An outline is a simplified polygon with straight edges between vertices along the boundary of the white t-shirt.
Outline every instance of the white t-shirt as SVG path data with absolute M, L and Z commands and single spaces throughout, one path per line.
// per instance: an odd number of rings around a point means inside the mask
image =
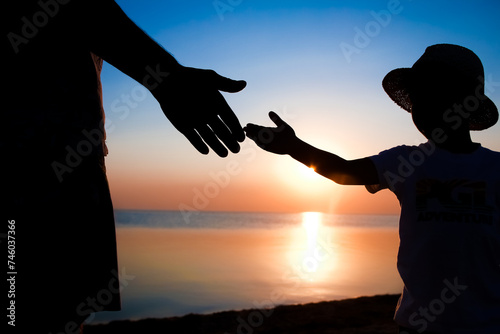
M 500 153 L 479 147 L 471 154 L 455 154 L 436 147 L 431 141 L 417 146 L 401 146 L 390 149 L 370 158 L 377 168 L 380 184 L 366 187 L 372 193 L 387 188 L 394 192 L 400 201 L 401 213 L 399 230 L 400 240 L 397 267 L 405 286 L 395 314 L 397 324 L 420 331 L 431 331 L 451 333 L 500 333 Z

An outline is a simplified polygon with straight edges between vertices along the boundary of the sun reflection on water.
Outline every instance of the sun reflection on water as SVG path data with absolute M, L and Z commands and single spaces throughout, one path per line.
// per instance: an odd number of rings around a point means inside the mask
M 319 212 L 303 212 L 301 219 L 301 226 L 296 229 L 294 239 L 293 237 L 291 251 L 289 255 L 290 263 L 294 271 L 298 273 L 302 280 L 306 282 L 322 282 L 328 279 L 330 273 L 332 272 L 335 261 L 335 255 L 331 238 L 333 230 L 323 224 L 324 215 Z
M 120 316 L 148 316 L 155 317 L 183 315 L 187 312 L 219 311 L 232 308 L 240 309 L 282 304 L 293 304 L 345 298 L 356 296 L 399 292 L 403 286 L 397 273 L 395 263 L 399 241 L 397 229 L 343 227 L 333 225 L 335 215 L 310 212 L 290 216 L 294 224 L 281 228 L 250 229 L 238 228 L 224 229 L 182 228 L 117 228 L 117 234 L 120 265 L 126 273 L 138 277 L 123 290 L 124 308 Z M 100 312 L 102 317 L 109 312 Z
M 307 255 L 313 255 L 315 250 L 318 246 L 318 234 L 321 223 L 322 214 L 318 212 L 305 212 L 301 214 L 303 215 L 302 221 L 302 225 L 305 230 L 307 238 Z M 311 271 L 316 271 L 317 268 L 311 268 Z

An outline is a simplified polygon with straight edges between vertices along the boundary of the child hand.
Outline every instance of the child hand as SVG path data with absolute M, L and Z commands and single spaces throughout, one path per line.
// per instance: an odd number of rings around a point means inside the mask
M 252 139 L 259 147 L 269 152 L 277 154 L 288 154 L 293 143 L 297 138 L 293 129 L 275 113 L 271 111 L 269 112 L 269 116 L 273 122 L 278 126 L 276 127 L 265 127 L 249 123 L 244 129 L 248 138 Z

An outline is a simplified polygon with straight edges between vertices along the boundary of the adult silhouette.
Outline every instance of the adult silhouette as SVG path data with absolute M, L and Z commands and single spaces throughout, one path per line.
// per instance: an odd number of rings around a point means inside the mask
M 6 2 L 4 10 L 4 104 L 2 110 L 1 150 L 2 154 L 2 187 L 6 195 L 3 226 L 15 226 L 16 249 L 15 260 L 15 297 L 8 300 L 14 307 L 11 327 L 35 329 L 41 333 L 77 333 L 81 324 L 92 312 L 120 309 L 120 292 L 133 275 L 117 265 L 116 246 L 113 211 L 105 172 L 104 157 L 106 153 L 104 123 L 100 76 L 103 59 L 146 87 L 158 101 L 165 115 L 199 152 L 207 154 L 210 148 L 222 157 L 239 151 L 239 143 L 246 138 L 239 122 L 219 91 L 239 92 L 247 83 L 224 78 L 213 71 L 184 67 L 132 22 L 114 1 L 108 0 L 18 0 Z

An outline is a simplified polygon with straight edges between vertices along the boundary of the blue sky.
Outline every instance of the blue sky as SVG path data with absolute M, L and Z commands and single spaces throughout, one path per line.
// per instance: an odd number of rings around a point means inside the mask
M 496 1 L 261 1 L 242 0 L 200 1 L 118 0 L 119 4 L 132 19 L 184 65 L 193 67 L 210 68 L 228 77 L 247 80 L 248 88 L 237 94 L 224 94 L 243 125 L 249 122 L 268 124 L 267 112 L 272 109 L 284 116 L 302 139 L 347 158 L 357 158 L 370 155 L 399 144 L 415 144 L 423 141 L 423 137 L 415 129 L 408 114 L 394 104 L 384 93 L 381 82 L 385 74 L 396 67 L 410 67 L 429 45 L 440 43 L 460 44 L 474 50 L 482 60 L 486 71 L 488 95 L 496 104 L 500 105 L 500 45 L 498 37 L 500 30 L 500 2 Z M 209 182 L 208 172 L 222 170 L 228 161 L 213 154 L 202 156 L 168 123 L 154 99 L 136 83 L 108 65 L 103 72 L 104 102 L 109 126 L 108 143 L 110 150 L 108 165 L 111 186 L 129 193 L 146 193 L 144 184 L 177 184 L 180 188 L 179 198 L 190 198 L 194 185 Z M 255 151 L 255 158 L 248 164 L 244 157 L 232 156 L 228 157 L 245 165 L 245 171 L 234 177 L 225 192 L 235 194 L 244 192 L 248 183 L 266 184 L 270 187 L 288 189 L 293 178 L 294 162 L 256 150 L 252 143 L 246 141 L 243 146 Z M 489 148 L 500 151 L 500 131 L 498 125 L 482 133 L 474 133 L 473 138 Z M 127 207 L 134 206 L 134 200 L 127 201 L 115 191 L 115 205 Z M 133 96 L 133 104 L 125 105 L 123 95 Z M 119 187 L 127 180 L 136 180 L 135 186 Z M 176 200 L 171 198 L 164 207 L 176 208 Z M 345 52 L 346 44 L 357 49 L 352 55 Z M 319 187 L 332 187 L 325 180 Z M 297 192 L 295 200 L 306 196 Z M 283 178 L 282 170 L 291 171 Z

